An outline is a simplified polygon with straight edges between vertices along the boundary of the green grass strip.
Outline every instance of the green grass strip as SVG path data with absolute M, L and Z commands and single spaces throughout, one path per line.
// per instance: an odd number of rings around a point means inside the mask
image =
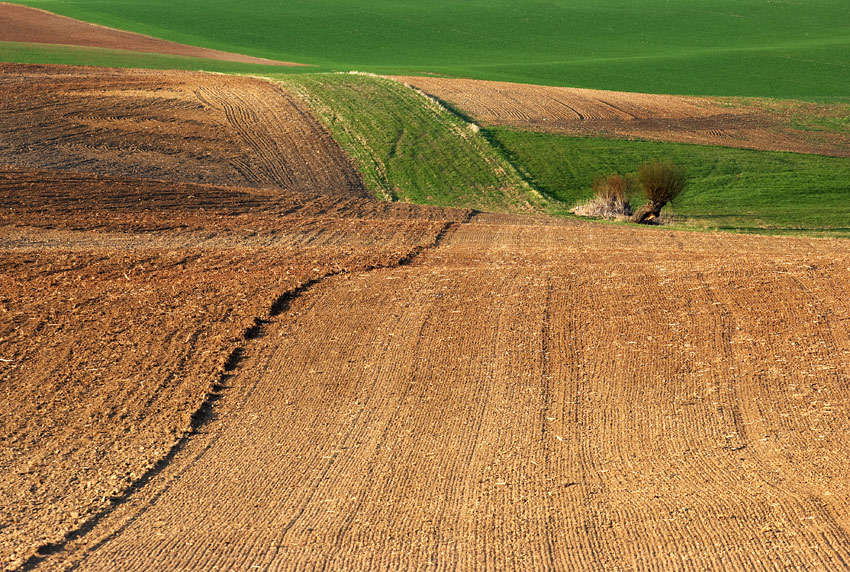
M 569 205 L 575 205 L 590 198 L 592 181 L 595 177 L 612 173 L 633 173 L 645 161 L 669 160 L 684 167 L 689 174 L 689 185 L 684 194 L 665 210 L 677 216 L 683 226 L 696 229 L 764 233 L 799 233 L 815 235 L 850 237 L 850 159 L 800 154 L 748 150 L 711 146 L 575 137 L 498 128 L 490 130 L 490 135 L 500 142 L 512 162 L 520 168 L 538 188 Z
M 790 98 L 846 97 L 850 90 L 850 11 L 847 0 L 489 0 L 437 2 L 418 0 L 264 0 L 20 0 L 24 4 L 101 24 L 183 43 L 342 70 L 354 69 L 379 73 L 436 73 L 516 82 L 659 93 L 766 96 Z

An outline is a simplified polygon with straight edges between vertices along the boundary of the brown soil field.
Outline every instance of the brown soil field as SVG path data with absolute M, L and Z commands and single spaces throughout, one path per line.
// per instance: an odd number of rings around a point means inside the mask
M 338 570 L 844 570 L 850 562 L 850 456 L 848 295 L 850 291 L 850 247 L 846 242 L 676 232 L 482 215 L 454 227 L 407 265 L 332 276 L 304 290 L 247 350 L 245 359 L 216 408 L 217 416 L 142 488 L 86 534 L 39 561 L 41 570 L 196 570 L 205 569 Z
M 327 275 L 396 264 L 435 239 L 449 221 L 463 219 L 465 212 L 281 192 L 265 194 L 252 190 L 127 180 L 91 175 L 25 171 L 7 168 L 0 170 L 0 406 L 0 422 L 0 562 L 14 566 L 96 520 L 153 473 L 201 426 L 208 405 L 227 389 L 229 375 L 251 351 L 243 348 L 285 304 L 286 297 L 304 284 Z
M 620 138 L 637 138 L 661 141 L 704 144 L 765 150 L 797 152 L 850 157 L 850 134 L 823 130 L 793 128 L 794 123 L 816 117 L 831 117 L 838 112 L 836 106 L 802 102 L 772 102 L 754 99 L 697 97 L 647 94 L 541 86 L 477 80 L 397 76 L 396 79 L 454 106 L 479 123 L 574 135 L 608 136 Z M 846 106 L 840 106 L 840 112 L 846 115 Z
M 279 189 L 346 196 L 369 196 L 349 158 L 302 105 L 277 84 L 253 78 L 185 72 L 0 64 L 0 163 L 35 169 L 66 170 L 172 181 Z
M 139 34 L 118 30 L 81 21 L 34 8 L 0 2 L 0 41 L 54 44 L 92 47 L 203 58 L 242 63 L 284 66 L 296 66 L 301 64 L 279 61 L 181 44 Z

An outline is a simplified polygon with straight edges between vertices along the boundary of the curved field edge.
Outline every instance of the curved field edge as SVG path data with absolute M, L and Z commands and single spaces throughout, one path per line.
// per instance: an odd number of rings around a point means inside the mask
M 479 124 L 578 136 L 600 136 L 627 139 L 640 139 L 850 157 L 850 103 L 819 103 L 759 98 L 698 97 L 580 89 L 500 82 L 415 76 L 394 78 L 425 92 Z
M 28 0 L 21 3 L 105 25 L 184 43 L 280 60 L 389 74 L 424 72 L 516 82 L 659 93 L 793 97 L 799 98 L 846 97 L 850 87 L 847 63 L 850 59 L 850 14 L 839 0 L 815 0 L 806 3 L 721 0 L 685 0 L 674 3 L 663 0 L 623 0 L 601 4 L 593 0 L 558 2 L 491 0 L 474 3 L 425 4 L 414 0 L 351 2 L 344 0 L 296 0 L 282 4 L 273 0 L 253 0 L 250 4 L 217 0 L 173 2 L 168 0 L 70 3 L 59 0 Z
M 4 20 L 4 26 L 0 30 L 0 40 L 12 42 L 27 42 L 84 46 L 152 53 L 204 58 L 251 64 L 282 66 L 299 65 L 292 63 L 263 59 L 232 52 L 227 52 L 172 42 L 149 36 L 106 27 L 58 15 L 35 8 L 0 2 L 0 20 Z
M 712 146 L 580 137 L 491 127 L 488 131 L 503 147 L 512 161 L 542 190 L 569 205 L 574 205 L 591 198 L 593 178 L 617 172 L 625 174 L 634 172 L 646 161 L 669 160 L 684 167 L 689 174 L 689 186 L 680 198 L 666 208 L 678 226 L 689 229 L 763 233 L 804 234 L 850 238 L 850 159 L 812 155 L 739 149 Z
M 535 190 L 479 131 L 477 126 L 468 123 L 428 97 L 390 79 L 360 74 L 304 74 L 277 78 L 289 91 L 299 96 L 340 145 L 355 161 L 367 185 L 379 199 L 503 212 L 541 212 L 557 208 L 557 204 Z

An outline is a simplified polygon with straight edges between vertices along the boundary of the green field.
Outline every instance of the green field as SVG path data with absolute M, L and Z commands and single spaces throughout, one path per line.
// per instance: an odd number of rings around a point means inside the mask
M 355 161 L 368 186 L 378 198 L 415 203 L 474 208 L 494 211 L 539 212 L 550 207 L 549 202 L 526 183 L 517 172 L 484 137 L 459 118 L 431 100 L 392 80 L 364 75 L 340 74 L 305 74 L 278 78 L 291 91 L 300 95 L 337 141 Z
M 693 228 L 765 233 L 798 233 L 850 237 L 850 159 L 788 153 L 756 151 L 709 146 L 573 137 L 554 134 L 494 129 L 489 134 L 538 188 L 569 205 L 574 205 L 592 197 L 591 185 L 595 177 L 616 172 L 633 173 L 644 161 L 669 160 L 684 167 L 689 175 L 689 187 L 682 196 L 664 211 L 674 213 L 682 225 Z
M 402 85 L 382 78 L 345 74 L 302 74 L 278 78 L 304 99 L 336 139 L 355 160 L 369 187 L 380 197 L 409 202 L 516 212 L 535 210 L 563 215 L 569 207 L 592 197 L 592 180 L 601 174 L 635 172 L 643 161 L 670 160 L 685 167 L 691 182 L 685 194 L 665 211 L 675 214 L 679 227 L 766 233 L 800 233 L 850 237 L 850 159 L 694 145 L 576 137 L 496 128 L 474 133 L 462 119 Z M 534 192 L 522 179 L 528 180 L 541 194 Z
M 850 92 L 850 12 L 846 0 L 674 0 L 478 0 L 474 2 L 423 2 L 419 0 L 228 0 L 148 0 L 142 3 L 135 0 L 28 0 L 21 3 L 86 20 L 190 44 L 342 70 L 419 73 L 430 72 L 487 79 L 661 93 L 787 97 L 816 99 L 846 97 Z

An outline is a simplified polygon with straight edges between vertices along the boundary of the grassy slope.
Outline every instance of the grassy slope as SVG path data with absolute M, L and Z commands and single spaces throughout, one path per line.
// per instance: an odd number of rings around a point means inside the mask
M 540 189 L 571 205 L 590 198 L 593 177 L 614 172 L 633 173 L 643 161 L 669 159 L 686 167 L 690 177 L 690 187 L 669 210 L 683 218 L 683 224 L 692 227 L 753 232 L 801 232 L 850 237 L 850 159 L 693 145 L 570 137 L 561 135 L 494 129 L 489 132 L 504 148 L 513 162 L 520 166 Z
M 355 160 L 367 183 L 377 196 L 410 202 L 504 211 L 538 211 L 549 206 L 547 201 L 524 182 L 517 173 L 480 134 L 471 130 L 470 126 L 432 101 L 394 81 L 369 76 L 346 74 L 289 75 L 281 80 L 288 88 L 302 96 L 333 136 Z
M 754 95 L 806 98 L 841 97 L 850 93 L 850 11 L 845 0 L 812 0 L 804 2 L 748 0 L 498 0 L 435 3 L 418 0 L 210 0 L 122 0 L 78 2 L 59 0 L 31 0 L 18 2 L 88 20 L 186 43 L 335 68 L 385 72 L 429 71 L 489 79 L 650 92 L 725 95 Z

